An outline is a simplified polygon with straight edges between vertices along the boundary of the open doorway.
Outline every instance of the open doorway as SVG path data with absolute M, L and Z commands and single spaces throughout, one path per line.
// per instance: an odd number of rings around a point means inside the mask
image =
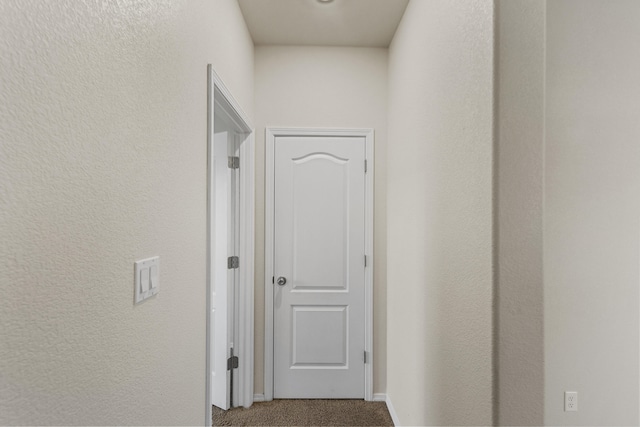
M 254 235 L 254 145 L 253 128 L 248 119 L 215 72 L 210 64 L 208 68 L 207 189 L 207 294 L 206 381 L 206 424 L 211 425 L 212 404 L 224 409 L 238 406 L 249 407 L 253 401 L 253 319 Z

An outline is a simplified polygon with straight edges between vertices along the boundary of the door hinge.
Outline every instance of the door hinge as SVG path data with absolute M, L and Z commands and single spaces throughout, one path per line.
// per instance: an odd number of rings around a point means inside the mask
M 364 266 L 367 267 L 367 257 L 368 256 L 364 255 Z
M 368 167 L 368 163 L 366 159 L 364 161 L 364 169 L 365 173 L 367 173 Z
M 232 257 L 228 257 L 228 269 L 234 269 L 239 268 L 239 257 L 237 256 L 230 256 Z
M 230 370 L 235 369 L 239 367 L 239 360 L 237 356 L 232 356 L 227 359 L 227 370 Z
M 229 158 L 228 156 L 228 167 L 231 169 L 239 169 L 240 160 L 239 157 L 234 157 L 230 156 Z
M 367 351 L 362 352 L 364 353 L 364 363 L 366 364 L 368 361 L 367 355 Z
M 239 367 L 239 360 L 237 356 L 234 356 L 234 349 L 232 346 L 230 349 L 230 356 L 227 360 L 227 370 L 230 371 L 229 376 L 229 395 L 230 404 L 229 402 L 230 407 L 233 407 L 234 383 L 234 372 L 233 370 Z

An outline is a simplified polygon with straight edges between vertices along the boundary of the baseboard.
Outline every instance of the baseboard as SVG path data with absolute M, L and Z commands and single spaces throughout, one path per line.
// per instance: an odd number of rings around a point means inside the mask
M 382 393 L 374 393 L 373 396 L 373 401 L 376 402 L 387 402 L 388 398 L 386 394 Z M 265 398 L 264 394 L 254 394 L 253 397 L 253 402 L 264 402 Z
M 398 417 L 391 401 L 390 397 L 387 395 L 385 400 L 388 410 L 393 422 L 394 426 L 399 426 L 401 425 L 399 421 Z

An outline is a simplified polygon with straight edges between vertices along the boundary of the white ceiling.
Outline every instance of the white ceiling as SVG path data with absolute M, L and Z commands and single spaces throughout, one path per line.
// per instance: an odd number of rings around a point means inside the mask
M 324 4 L 314 0 L 239 0 L 239 4 L 255 45 L 310 45 L 335 46 L 388 47 L 405 10 L 409 0 L 337 0 Z

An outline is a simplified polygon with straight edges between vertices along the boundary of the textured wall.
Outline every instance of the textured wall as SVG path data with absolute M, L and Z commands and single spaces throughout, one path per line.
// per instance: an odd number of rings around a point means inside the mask
M 237 0 L 213 0 L 214 12 L 206 16 L 207 25 L 213 33 L 213 37 L 208 37 L 207 42 L 211 42 L 209 58 L 216 72 L 249 119 L 253 121 L 254 113 L 254 46 L 240 9 Z
M 387 327 L 388 395 L 402 425 L 488 425 L 492 423 L 492 208 L 493 36 L 493 2 L 488 0 L 425 1 L 411 0 L 390 48 L 389 57 L 389 122 L 388 179 L 388 322 Z
M 264 139 L 266 126 L 292 127 L 320 127 L 375 128 L 375 136 L 374 281 L 374 393 L 384 393 L 386 389 L 386 178 L 387 132 L 386 128 L 387 86 L 387 49 L 363 48 L 293 47 L 256 47 L 255 71 L 256 109 L 256 247 L 255 382 L 256 393 L 263 393 L 264 278 Z
M 204 423 L 205 353 L 206 64 L 212 61 L 246 110 L 252 112 L 253 48 L 235 1 L 67 1 L 7 0 L 0 3 L 0 276 L 0 424 L 160 425 L 192 425 Z M 160 294 L 138 306 L 133 306 L 133 261 L 153 255 L 160 255 Z M 235 50 L 223 49 L 220 40 L 235 46 Z
M 498 226 L 496 255 L 498 288 L 496 296 L 497 344 L 495 355 L 498 369 L 496 379 L 496 403 L 498 425 L 542 425 L 544 417 L 544 379 L 542 230 L 544 102 L 544 42 L 545 2 L 540 0 L 500 0 L 497 4 L 497 50 L 496 73 L 497 95 L 496 136 L 497 222 Z
M 556 0 L 547 2 L 546 63 L 546 123 L 544 189 L 545 406 L 545 425 L 638 425 L 639 335 L 640 231 L 640 87 L 640 58 L 638 47 L 640 36 L 640 2 L 633 0 Z M 563 394 L 565 390 L 579 391 L 579 412 L 563 412 Z

